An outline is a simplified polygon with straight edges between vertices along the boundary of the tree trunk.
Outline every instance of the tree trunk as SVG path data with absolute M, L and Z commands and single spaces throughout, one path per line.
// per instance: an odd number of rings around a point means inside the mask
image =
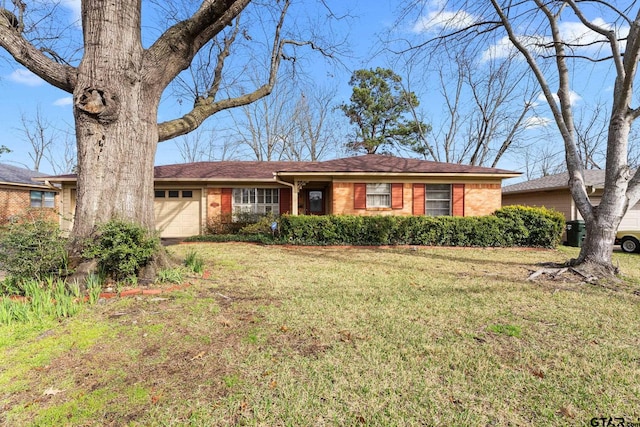
M 629 205 L 627 190 L 631 175 L 627 159 L 627 148 L 631 122 L 625 111 L 621 112 L 614 112 L 609 125 L 608 136 L 605 184 L 605 188 L 600 203 L 593 208 L 584 191 L 577 191 L 572 187 L 573 196 L 578 208 L 585 219 L 586 234 L 579 257 L 571 263 L 575 265 L 584 263 L 598 266 L 610 274 L 618 271 L 612 262 L 612 250 L 616 232 L 621 221 Z
M 156 89 L 144 83 L 142 66 L 143 50 L 140 39 L 140 2 L 114 2 L 95 0 L 82 2 L 82 9 L 85 52 L 78 70 L 77 82 L 74 92 L 74 111 L 78 149 L 78 170 L 76 215 L 70 241 L 72 254 L 77 255 L 82 248 L 83 242 L 94 230 L 96 225 L 114 218 L 135 222 L 150 230 L 154 230 L 153 189 L 153 168 L 158 137 L 157 124 L 157 107 L 160 97 Z

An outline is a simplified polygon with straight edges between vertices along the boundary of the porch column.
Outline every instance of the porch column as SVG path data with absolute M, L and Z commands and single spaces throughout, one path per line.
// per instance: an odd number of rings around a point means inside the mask
M 297 179 L 294 179 L 294 181 L 292 191 L 292 201 L 291 214 L 297 216 L 298 214 L 298 199 L 299 187 Z

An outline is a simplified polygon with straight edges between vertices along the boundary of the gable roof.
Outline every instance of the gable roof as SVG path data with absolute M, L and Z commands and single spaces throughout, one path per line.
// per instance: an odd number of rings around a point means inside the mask
M 0 163 L 0 184 L 11 185 L 25 186 L 43 188 L 50 188 L 48 187 L 33 181 L 32 178 L 40 177 L 41 178 L 49 175 L 24 168 L 17 167 L 9 164 Z
M 370 154 L 366 155 L 323 161 L 222 161 L 200 162 L 155 166 L 154 175 L 156 181 L 199 181 L 218 182 L 243 181 L 272 182 L 278 177 L 301 175 L 361 175 L 365 174 L 430 175 L 438 176 L 449 175 L 496 176 L 503 178 L 516 177 L 521 173 L 500 169 L 438 162 L 382 155 Z M 63 175 L 51 178 L 52 181 L 76 181 L 76 175 Z
M 341 173 L 387 173 L 404 174 L 408 173 L 431 174 L 478 174 L 519 176 L 521 173 L 501 169 L 430 161 L 411 158 L 404 158 L 386 155 L 368 154 L 365 155 L 318 162 L 298 162 L 290 167 L 278 171 L 280 175 L 287 175 L 295 173 L 330 173 L 334 172 Z
M 156 180 L 221 180 L 255 180 L 260 181 L 265 180 L 274 181 L 274 172 L 301 164 L 307 163 L 305 162 L 269 161 L 217 161 L 213 162 L 200 162 L 159 166 L 154 167 L 154 176 Z
M 503 194 L 509 194 L 524 193 L 540 191 L 546 191 L 562 189 L 568 189 L 569 176 L 568 172 L 558 174 L 550 175 L 536 179 L 506 186 L 502 190 Z M 583 175 L 585 186 L 592 187 L 596 189 L 604 188 L 605 170 L 584 170 Z

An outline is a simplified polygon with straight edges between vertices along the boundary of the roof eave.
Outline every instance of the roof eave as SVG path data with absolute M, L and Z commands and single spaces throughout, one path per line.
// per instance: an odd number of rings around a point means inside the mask
M 0 181 L 0 185 L 12 186 L 15 187 L 34 188 L 39 189 L 52 190 L 54 191 L 59 190 L 54 187 L 48 186 L 44 184 L 38 184 L 34 183 L 34 184 L 12 182 Z
M 339 177 L 343 176 L 348 177 L 361 176 L 365 175 L 370 176 L 410 177 L 461 177 L 484 178 L 497 178 L 506 179 L 521 176 L 521 173 L 514 172 L 512 173 L 478 173 L 456 172 L 440 172 L 436 173 L 432 172 L 367 172 L 309 172 L 299 171 L 293 172 L 286 171 L 282 172 L 274 172 L 274 175 L 283 177 L 286 176 L 290 177 L 301 176 L 326 176 Z

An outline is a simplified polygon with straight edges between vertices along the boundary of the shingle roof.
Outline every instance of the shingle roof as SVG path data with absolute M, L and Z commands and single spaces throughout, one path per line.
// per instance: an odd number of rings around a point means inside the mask
M 18 167 L 6 164 L 0 163 L 0 182 L 5 183 L 9 183 L 33 185 L 42 185 L 35 182 L 30 178 L 39 177 L 46 177 L 47 174 L 42 173 L 23 168 Z
M 160 166 L 156 166 L 154 169 L 155 178 L 164 180 L 173 179 L 235 179 L 262 180 L 266 179 L 273 180 L 273 174 L 275 171 L 305 163 L 307 162 L 274 162 L 252 161 L 220 161 L 216 162 L 201 162 Z
M 344 158 L 320 162 L 301 162 L 288 168 L 280 170 L 279 172 L 304 172 L 311 173 L 316 172 L 367 173 L 418 173 L 473 174 L 499 174 L 518 175 L 520 173 L 501 169 L 429 161 L 410 158 L 403 158 L 385 155 L 368 154 L 360 156 Z
M 509 194 L 561 189 L 568 189 L 568 184 L 569 176 L 568 172 L 558 174 L 550 175 L 540 178 L 511 185 L 505 186 L 502 190 L 503 194 Z M 583 175 L 586 186 L 592 186 L 600 190 L 604 186 L 605 174 L 605 170 L 584 170 Z
M 202 162 L 161 166 L 155 166 L 155 179 L 162 179 L 209 179 L 213 178 L 236 179 L 272 179 L 274 172 L 286 174 L 301 173 L 424 173 L 451 174 L 499 174 L 516 175 L 520 173 L 501 169 L 437 162 L 383 155 L 370 154 L 361 156 L 351 157 L 325 161 L 306 162 L 293 162 L 281 161 L 277 162 L 237 161 Z
M 260 161 L 223 161 L 201 162 L 156 166 L 154 170 L 155 179 L 163 181 L 178 180 L 203 180 L 216 181 L 235 180 L 258 181 L 273 180 L 276 172 L 286 175 L 320 173 L 318 174 L 347 173 L 360 174 L 364 173 L 431 174 L 471 174 L 516 176 L 521 173 L 500 169 L 445 163 L 380 155 L 365 155 L 332 160 L 311 162 L 275 161 L 270 162 Z M 59 181 L 75 179 L 75 175 L 64 175 L 56 177 Z

